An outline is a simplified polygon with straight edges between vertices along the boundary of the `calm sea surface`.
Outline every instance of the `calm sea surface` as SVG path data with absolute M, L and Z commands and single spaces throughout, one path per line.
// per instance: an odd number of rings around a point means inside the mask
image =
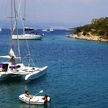
M 23 81 L 19 78 L 14 78 L 8 79 L 2 82 L 0 82 L 0 108 L 108 108 L 108 43 L 104 43 L 91 41 L 77 40 L 70 38 L 65 37 L 65 35 L 72 33 L 72 31 L 56 30 L 56 31 L 49 33 L 45 33 L 44 39 L 40 41 L 32 40 L 28 41 L 30 47 L 31 53 L 31 55 L 37 67 L 38 66 L 48 66 L 47 74 L 43 76 L 36 80 L 27 83 Z M 51 103 L 46 106 L 34 105 L 29 105 L 19 101 L 18 96 L 23 93 L 27 88 L 31 94 L 35 94 L 39 91 L 44 89 L 44 94 L 47 94 L 52 98 Z M 3 30 L 0 34 L 0 55 L 4 55 L 8 54 L 10 42 L 10 38 L 8 30 Z M 26 41 L 20 41 L 20 45 L 22 54 L 22 57 L 25 57 L 27 53 L 27 48 L 25 42 Z M 27 60 L 25 60 L 24 63 L 27 64 Z M 16 44 L 14 48 L 17 52 L 16 48 Z M 0 58 L 0 62 L 4 61 Z

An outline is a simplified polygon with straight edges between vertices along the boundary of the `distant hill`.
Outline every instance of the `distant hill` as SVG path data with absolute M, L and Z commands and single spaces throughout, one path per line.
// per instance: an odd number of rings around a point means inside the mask
M 108 39 L 108 17 L 103 17 L 96 19 L 92 19 L 91 24 L 89 24 L 82 26 L 74 28 L 75 30 L 75 34 L 77 34 L 77 35 L 81 33 L 83 34 L 81 35 L 88 35 L 101 36 L 101 38 L 106 39 Z

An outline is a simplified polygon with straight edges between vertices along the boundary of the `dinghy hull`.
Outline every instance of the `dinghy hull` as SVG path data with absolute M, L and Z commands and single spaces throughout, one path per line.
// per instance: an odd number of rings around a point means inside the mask
M 45 104 L 44 96 L 33 96 L 33 98 L 27 97 L 26 98 L 25 94 L 21 94 L 19 97 L 19 101 L 20 99 L 21 101 L 26 103 L 29 104 L 42 104 L 40 105 Z M 50 102 L 50 97 L 47 97 L 47 102 Z

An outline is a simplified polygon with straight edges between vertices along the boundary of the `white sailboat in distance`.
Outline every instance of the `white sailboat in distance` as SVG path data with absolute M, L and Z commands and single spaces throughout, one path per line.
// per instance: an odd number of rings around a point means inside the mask
M 0 65 L 0 80 L 3 80 L 9 77 L 14 77 L 18 76 L 22 78 L 27 81 L 30 80 L 36 79 L 37 78 L 45 74 L 46 70 L 48 66 L 40 67 L 31 67 L 30 64 L 27 66 L 26 67 L 22 61 L 22 58 L 21 57 L 19 43 L 19 39 L 17 39 L 18 49 L 17 47 L 18 51 L 18 58 L 15 54 L 13 48 L 13 42 L 12 38 L 13 34 L 13 18 L 12 20 L 13 16 L 13 2 L 15 6 L 15 1 L 16 0 L 12 1 L 14 0 L 11 0 L 11 47 L 8 55 L 2 56 L 0 56 L 2 58 L 10 59 L 7 61 L 9 62 L 1 62 Z M 17 19 L 16 21 L 16 28 L 17 26 Z M 30 55 L 30 50 L 28 55 L 29 57 Z M 16 18 L 16 14 L 15 15 L 15 20 Z M 16 8 L 15 11 L 16 12 Z
M 22 19 L 23 29 L 23 34 L 18 35 L 20 34 L 16 35 L 18 34 L 13 34 L 12 37 L 12 39 L 17 40 L 18 37 L 20 40 L 28 39 L 26 40 L 41 40 L 42 39 L 44 34 L 33 32 L 25 32 L 28 31 L 34 31 L 34 29 L 29 27 L 25 27 L 25 12 L 26 4 L 26 0 L 25 0 L 24 5 L 24 15 Z M 18 16 L 18 13 L 17 14 Z M 17 16 L 16 15 L 16 17 L 17 17 Z
M 52 28 L 50 28 L 49 31 L 52 32 L 55 30 Z

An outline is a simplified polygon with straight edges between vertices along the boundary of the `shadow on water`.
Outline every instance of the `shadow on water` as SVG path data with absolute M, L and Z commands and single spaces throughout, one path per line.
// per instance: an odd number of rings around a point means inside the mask
M 45 74 L 41 76 L 36 79 L 28 81 L 23 81 L 27 84 L 31 83 L 29 84 L 34 83 L 35 83 L 35 84 L 40 81 L 44 80 L 46 78 L 47 74 Z
M 16 84 L 14 83 L 21 84 L 21 83 L 28 84 L 34 84 L 35 82 L 35 84 L 45 79 L 47 75 L 46 74 L 36 79 L 28 81 L 26 81 L 20 77 L 9 77 L 5 79 L 0 81 L 0 84 L 9 84 L 13 83 Z
M 8 84 L 6 85 L 13 83 L 21 83 L 22 81 L 23 80 L 19 77 L 10 77 L 5 79 L 0 81 L 0 84 Z

